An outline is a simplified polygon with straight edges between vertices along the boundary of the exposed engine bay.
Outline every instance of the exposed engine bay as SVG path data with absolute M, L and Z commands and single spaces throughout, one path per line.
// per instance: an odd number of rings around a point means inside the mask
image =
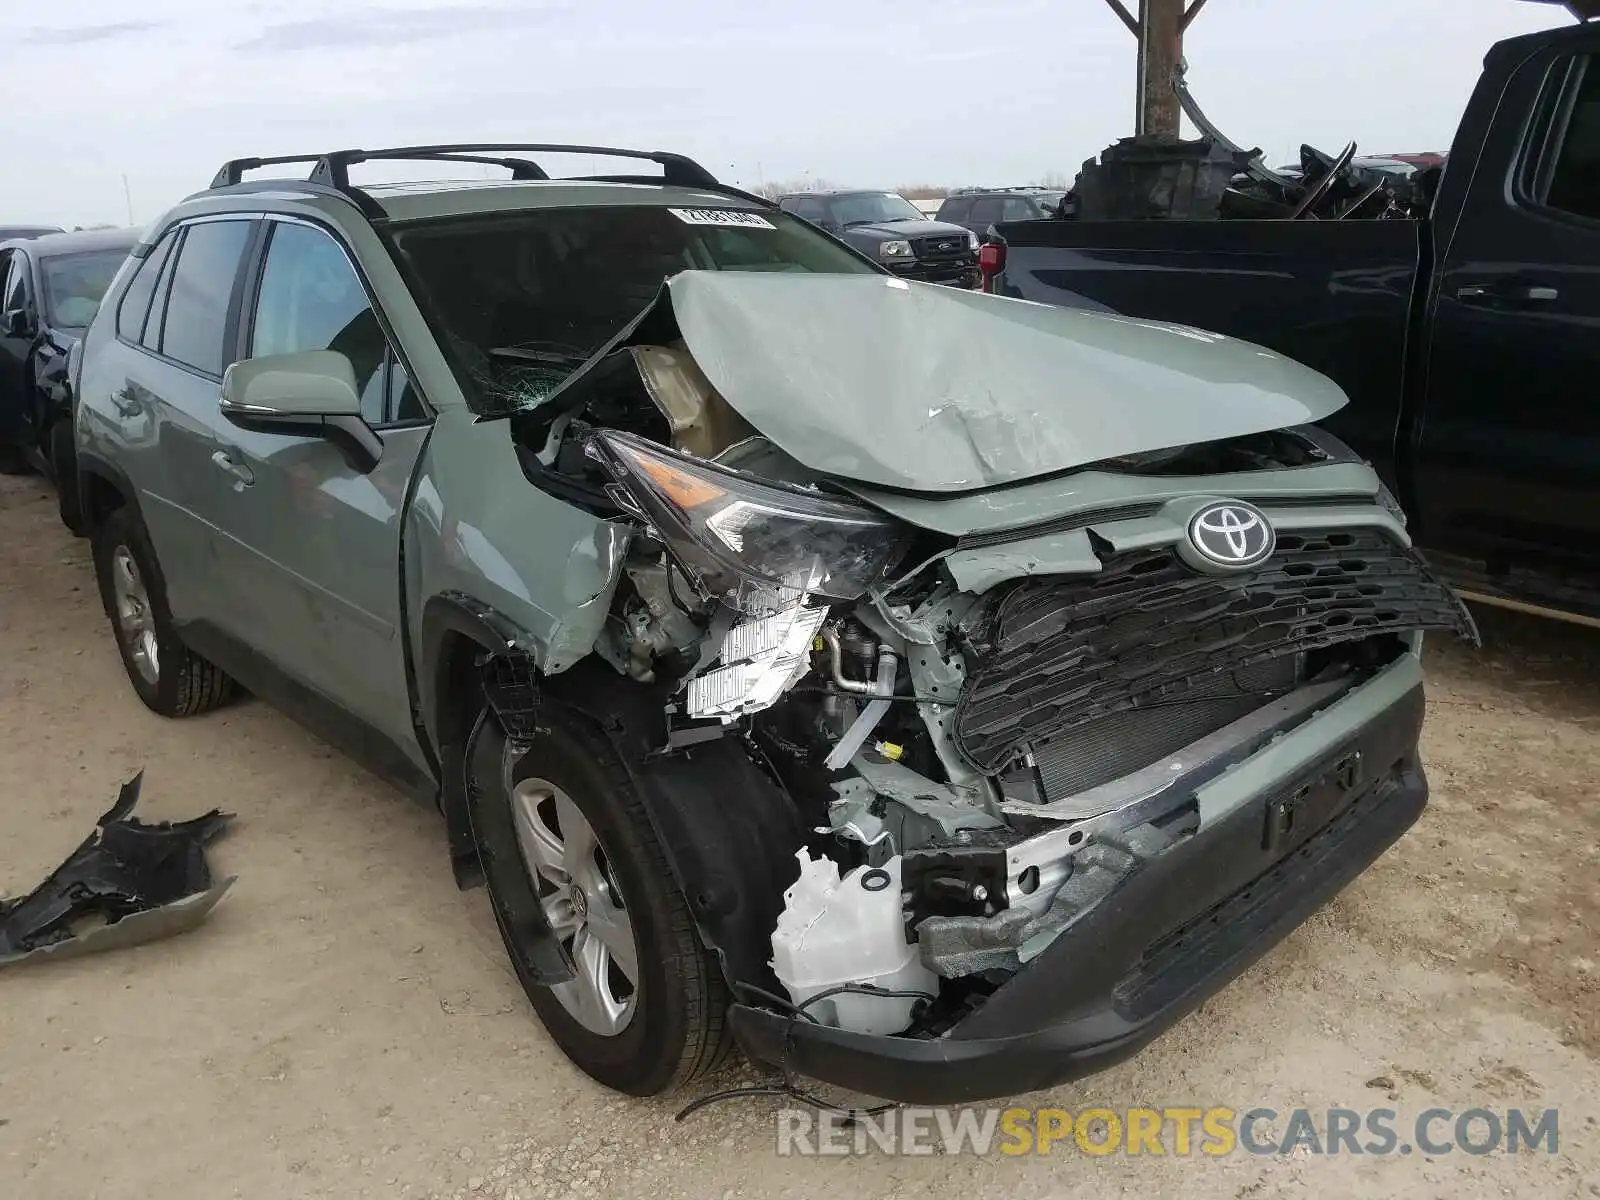
M 850 495 L 755 432 L 714 386 L 675 329 L 632 330 L 516 428 L 529 479 L 633 528 L 621 580 L 595 651 L 623 677 L 669 690 L 668 725 L 682 740 L 738 736 L 782 784 L 809 832 L 771 939 L 771 971 L 809 1018 L 872 1034 L 929 1033 L 985 997 L 1117 886 L 1156 842 L 1185 838 L 1207 819 L 1185 784 L 1229 768 L 1406 654 L 1419 628 L 1471 628 L 1464 611 L 1415 554 L 1384 531 L 1381 498 L 1354 498 L 1370 520 L 1274 532 L 1260 508 L 1190 497 L 1183 520 L 1225 510 L 1229 538 L 1260 528 L 1250 572 L 1203 560 L 1171 539 L 1116 536 L 1154 513 L 1131 509 L 1055 521 L 1041 550 L 1038 530 L 963 538 L 908 526 Z M 1337 459 L 1342 448 L 1313 429 L 1289 429 L 1124 456 L 1095 468 L 1131 475 L 1275 472 Z

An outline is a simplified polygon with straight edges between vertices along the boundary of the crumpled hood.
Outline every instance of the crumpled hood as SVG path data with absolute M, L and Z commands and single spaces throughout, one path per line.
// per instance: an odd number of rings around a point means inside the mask
M 709 382 L 737 412 L 787 454 L 814 471 L 884 488 L 921 492 L 967 491 L 1009 484 L 1128 454 L 1256 433 L 1321 420 L 1347 402 L 1341 389 L 1325 376 L 1263 347 L 1196 329 L 1110 314 L 1062 308 L 874 275 L 817 275 L 687 271 L 670 279 L 668 292 L 677 328 Z

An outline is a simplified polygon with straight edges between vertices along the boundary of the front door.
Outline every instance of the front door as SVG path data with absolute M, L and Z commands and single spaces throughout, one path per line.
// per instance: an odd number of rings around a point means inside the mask
M 255 298 L 246 298 L 245 357 L 320 349 L 338 350 L 350 358 L 363 394 L 364 415 L 385 444 L 378 466 L 367 472 L 348 462 L 340 448 L 326 439 L 248 430 L 220 422 L 222 499 L 215 511 L 219 552 L 235 603 L 226 630 L 285 676 L 375 730 L 425 771 L 427 764 L 416 744 L 406 676 L 400 545 L 407 489 L 429 429 L 424 409 L 389 344 L 365 288 L 343 247 L 322 229 L 296 222 L 270 221 Z
M 1531 58 L 1513 75 L 1484 148 L 1451 243 L 1441 248 L 1425 403 L 1416 454 L 1414 505 L 1425 544 L 1505 565 L 1580 574 L 1600 565 L 1600 395 L 1595 388 L 1600 366 L 1600 118 L 1600 37 L 1598 32 L 1590 46 L 1564 44 Z M 1514 163 L 1510 187 L 1501 163 Z M 1537 119 L 1525 129 L 1523 114 L 1533 110 Z
M 15 464 L 20 463 L 20 447 L 29 440 L 28 431 L 32 400 L 27 387 L 27 365 L 37 327 L 37 317 L 33 302 L 27 257 L 19 250 L 0 251 L 0 457 Z M 4 323 L 13 312 L 22 312 L 31 333 L 14 336 Z

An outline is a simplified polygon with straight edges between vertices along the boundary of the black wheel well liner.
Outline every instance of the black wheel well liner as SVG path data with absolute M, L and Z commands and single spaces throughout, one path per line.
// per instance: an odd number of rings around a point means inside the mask
M 784 903 L 783 893 L 799 874 L 796 854 L 806 836 L 799 812 L 783 786 L 755 760 L 738 732 L 665 753 L 668 686 L 633 682 L 592 654 L 565 672 L 536 678 L 538 704 L 589 722 L 611 742 L 646 801 L 644 806 L 704 944 L 716 954 L 728 983 L 775 987 L 769 964 L 771 933 Z M 423 609 L 424 718 L 439 747 L 444 776 L 441 792 L 458 884 L 472 887 L 484 880 L 467 804 L 467 741 L 478 719 L 497 719 L 484 686 L 483 670 L 493 656 L 522 655 L 516 630 L 504 617 L 464 597 L 434 597 Z
M 771 938 L 787 889 L 799 875 L 797 855 L 806 833 L 797 807 L 780 782 L 757 762 L 735 726 L 724 736 L 666 752 L 666 705 L 672 696 L 670 684 L 644 685 L 620 675 L 593 654 L 569 670 L 542 681 L 540 703 L 576 713 L 595 724 L 613 744 L 646 801 L 644 806 L 704 944 L 716 954 L 730 988 L 749 983 L 770 990 L 780 987 L 770 969 Z
M 439 803 L 445 820 L 452 868 L 459 888 L 480 887 L 484 879 L 471 829 L 467 805 L 466 749 L 473 727 L 488 703 L 481 682 L 481 667 L 492 655 L 514 653 L 522 632 L 506 617 L 462 592 L 447 592 L 427 598 L 421 614 L 421 638 L 417 687 L 424 732 L 432 742 L 440 769 Z
M 97 529 L 107 515 L 117 507 L 129 506 L 141 516 L 136 490 L 126 473 L 119 467 L 97 454 L 80 450 L 76 456 L 83 510 L 91 531 Z

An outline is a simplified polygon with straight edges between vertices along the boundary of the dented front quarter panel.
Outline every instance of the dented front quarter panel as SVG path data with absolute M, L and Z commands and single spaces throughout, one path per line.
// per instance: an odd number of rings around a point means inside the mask
M 1014 578 L 1036 575 L 1059 575 L 1097 572 L 1101 566 L 1087 529 L 1076 529 L 1009 541 L 995 546 L 955 551 L 948 556 L 946 564 L 956 585 L 964 592 L 983 594 L 998 584 Z
M 516 648 L 529 655 L 541 672 L 557 674 L 588 655 L 605 621 L 631 531 L 625 525 L 597 518 L 533 486 L 525 477 L 503 421 L 477 421 L 465 409 L 442 412 L 421 465 L 405 526 L 405 571 L 409 612 L 420 614 L 432 598 L 453 597 L 493 614 Z M 425 664 L 421 621 L 412 620 L 410 631 L 414 659 Z

